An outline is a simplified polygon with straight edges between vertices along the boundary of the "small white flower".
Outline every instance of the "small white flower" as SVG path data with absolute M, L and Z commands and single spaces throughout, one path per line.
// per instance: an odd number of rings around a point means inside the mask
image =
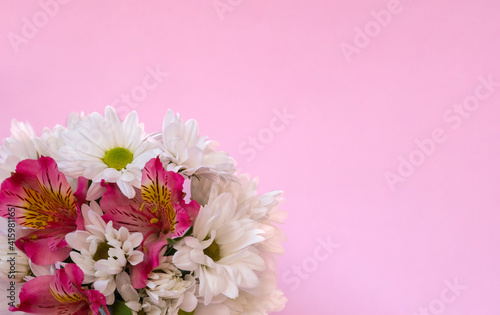
M 131 310 L 133 315 L 143 314 L 152 315 L 165 315 L 166 313 L 167 306 L 165 301 L 161 300 L 159 304 L 154 303 L 151 298 L 145 297 L 142 301 L 130 302 L 125 303 Z
M 187 237 L 174 246 L 177 250 L 173 257 L 174 264 L 180 269 L 194 272 L 195 277 L 199 279 L 199 293 L 204 299 L 205 306 L 209 304 L 215 296 L 220 294 L 233 299 L 237 297 L 240 289 L 254 288 L 260 283 L 256 273 L 265 269 L 265 263 L 254 246 L 265 239 L 259 235 L 262 231 L 256 228 L 256 222 L 248 218 L 239 218 L 236 212 L 236 201 L 230 193 L 224 193 L 210 199 L 207 205 L 201 209 L 194 225 L 193 236 Z
M 58 165 L 65 174 L 72 177 L 83 176 L 93 181 L 89 191 L 91 200 L 98 198 L 103 191 L 100 187 L 101 180 L 116 183 L 125 196 L 132 198 L 136 195 L 135 188 L 140 188 L 142 174 L 141 170 L 147 161 L 157 156 L 161 150 L 151 142 L 146 140 L 143 124 L 139 124 L 136 112 L 130 112 L 122 123 L 113 107 L 107 107 L 104 116 L 94 112 L 89 116 L 74 114 L 70 117 L 68 128 L 62 134 L 64 145 L 59 149 L 60 155 Z
M 190 275 L 186 275 L 184 279 L 181 273 L 172 263 L 168 262 L 168 257 L 160 257 L 160 265 L 154 269 L 148 277 L 148 281 L 145 290 L 148 295 L 154 303 L 158 305 L 163 304 L 160 300 L 164 300 L 168 308 L 168 315 L 176 315 L 180 309 L 187 312 L 190 312 L 194 310 L 197 304 L 197 299 L 194 294 L 196 289 L 196 280 Z
M 113 222 L 109 221 L 107 225 L 101 217 L 102 211 L 96 203 L 92 201 L 91 206 L 83 205 L 82 210 L 86 226 L 86 231 L 76 231 L 67 235 L 66 240 L 69 245 L 80 253 L 73 251 L 70 254 L 71 258 L 82 270 L 85 276 L 84 283 L 92 283 L 94 288 L 106 296 L 107 302 L 110 305 L 114 300 L 114 291 L 116 288 L 115 276 L 123 271 L 127 264 L 135 265 L 141 262 L 144 254 L 136 249 L 142 241 L 143 237 L 141 233 L 136 233 L 130 234 L 126 228 L 122 227 L 118 230 L 113 228 Z
M 139 301 L 139 294 L 137 290 L 133 288 L 129 274 L 126 272 L 122 272 L 116 276 L 116 284 L 117 290 L 125 302 L 134 301 Z
M 126 272 L 122 272 L 116 276 L 117 290 L 125 302 L 125 305 L 130 308 L 133 315 L 143 314 L 154 315 L 165 315 L 168 306 L 164 300 L 160 299 L 158 301 L 154 301 L 149 297 L 146 294 L 144 289 L 141 289 L 139 293 L 137 290 L 132 287 L 131 282 L 130 276 Z

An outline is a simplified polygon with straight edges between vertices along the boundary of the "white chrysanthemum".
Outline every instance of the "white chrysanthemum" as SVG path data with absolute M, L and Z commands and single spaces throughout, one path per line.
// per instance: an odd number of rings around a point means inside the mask
M 173 258 L 174 264 L 182 270 L 194 271 L 195 277 L 199 279 L 199 294 L 204 300 L 204 304 L 209 304 L 214 296 L 221 294 L 229 298 L 237 298 L 240 289 L 246 289 L 255 288 L 259 282 L 256 272 L 265 269 L 265 263 L 253 245 L 263 241 L 263 237 L 259 235 L 262 231 L 256 228 L 256 222 L 248 218 L 238 218 L 236 211 L 236 201 L 230 193 L 225 193 L 211 198 L 206 206 L 201 208 L 198 216 L 194 224 L 193 236 L 184 238 L 181 242 L 173 246 L 178 249 Z
M 237 206 L 236 214 L 240 218 L 249 218 L 257 222 L 257 227 L 262 231 L 261 235 L 265 240 L 254 245 L 259 251 L 260 256 L 266 261 L 266 270 L 257 272 L 259 283 L 257 287 L 252 289 L 242 289 L 237 299 L 225 299 L 220 307 L 221 311 L 228 312 L 222 305 L 230 309 L 228 314 L 235 315 L 251 314 L 262 315 L 282 310 L 287 300 L 282 291 L 277 288 L 276 273 L 276 255 L 284 252 L 281 243 L 286 240 L 284 232 L 275 225 L 283 222 L 287 213 L 278 208 L 282 198 L 282 191 L 273 191 L 263 194 L 258 194 L 257 189 L 258 183 L 257 179 L 251 180 L 247 175 L 240 175 L 236 181 L 221 182 L 212 189 L 210 196 L 230 192 L 236 200 Z M 195 315 L 210 314 L 211 310 L 198 306 Z
M 61 157 L 58 164 L 61 170 L 67 175 L 73 177 L 83 176 L 93 181 L 89 191 L 93 193 L 87 198 L 96 199 L 104 192 L 100 188 L 101 180 L 117 184 L 120 189 L 127 197 L 132 198 L 136 195 L 134 188 L 140 188 L 141 176 L 141 171 L 146 162 L 158 155 L 160 151 L 152 142 L 146 140 L 143 124 L 138 124 L 138 117 L 135 111 L 129 113 L 122 124 L 115 110 L 111 107 L 107 107 L 104 116 L 94 112 L 89 116 L 74 114 L 70 117 L 68 128 L 62 134 L 64 144 L 60 150 Z
M 73 251 L 70 254 L 71 258 L 82 270 L 85 276 L 84 283 L 92 283 L 93 287 L 105 295 L 108 304 L 112 304 L 114 300 L 114 291 L 116 288 L 115 276 L 124 270 L 127 264 L 136 265 L 143 261 L 143 253 L 135 249 L 139 246 L 142 241 L 143 237 L 141 233 L 136 233 L 130 234 L 127 228 L 121 226 L 119 230 L 113 229 L 113 222 L 109 221 L 107 225 L 101 217 L 102 212 L 97 203 L 92 202 L 90 207 L 83 204 L 82 211 L 85 219 L 86 231 L 76 231 L 67 235 L 66 240 L 69 245 L 80 253 Z
M 221 178 L 227 178 L 231 177 L 235 170 L 234 159 L 228 156 L 226 152 L 216 151 L 217 142 L 207 140 L 207 137 L 200 137 L 198 131 L 198 126 L 196 120 L 188 120 L 185 124 L 178 114 L 174 114 L 170 109 L 165 115 L 161 137 L 164 152 L 161 154 L 161 158 L 167 170 L 181 173 L 189 177 L 194 176 L 198 178 L 208 178 L 212 181 L 217 181 Z
M 161 299 L 162 301 L 163 299 L 168 307 L 168 315 L 176 315 L 180 309 L 186 312 L 190 312 L 194 310 L 197 304 L 197 298 L 195 297 L 196 281 L 191 275 L 186 275 L 184 280 L 181 272 L 171 263 L 167 261 L 168 257 L 160 257 L 160 265 L 154 269 L 148 277 L 148 281 L 145 290 L 151 301 L 157 305 L 162 305 Z
M 42 131 L 42 135 L 38 139 L 38 144 L 40 155 L 48 156 L 51 157 L 57 161 L 60 157 L 59 150 L 64 143 L 62 139 L 62 134 L 66 128 L 60 125 L 56 125 L 52 130 L 46 127 Z
M 57 144 L 56 136 L 48 129 L 44 129 L 42 138 L 38 138 L 35 134 L 34 130 L 30 124 L 12 120 L 11 127 L 11 137 L 4 139 L 2 146 L 0 148 L 0 182 L 11 176 L 11 173 L 15 171 L 17 164 L 21 161 L 27 159 L 38 159 L 41 155 L 48 156 L 53 156 L 57 149 L 55 151 L 51 149 Z
M 227 192 L 231 193 L 237 201 L 237 208 L 236 212 L 239 217 L 246 217 L 258 222 L 258 228 L 264 232 L 260 234 L 265 240 L 256 244 L 256 248 L 259 249 L 260 254 L 266 261 L 268 267 L 274 270 L 276 269 L 276 255 L 283 254 L 284 250 L 281 244 L 286 241 L 286 237 L 284 233 L 277 225 L 283 223 L 287 213 L 278 207 L 282 200 L 282 191 L 273 191 L 262 194 L 258 194 L 257 189 L 258 183 L 257 179 L 251 179 L 246 175 L 239 175 L 236 181 L 220 182 L 218 185 L 214 186 L 211 195 Z
M 122 272 L 116 276 L 116 280 L 117 290 L 125 302 L 125 305 L 130 308 L 133 315 L 143 314 L 152 315 L 165 315 L 169 306 L 166 300 L 161 299 L 161 298 L 155 301 L 150 297 L 146 293 L 144 288 L 138 291 L 134 289 L 131 283 L 130 275 L 126 272 Z

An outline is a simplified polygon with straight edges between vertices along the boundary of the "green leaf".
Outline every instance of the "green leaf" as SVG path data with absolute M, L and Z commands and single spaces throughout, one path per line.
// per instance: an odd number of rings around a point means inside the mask
M 116 300 L 115 300 L 114 304 L 108 306 L 108 311 L 109 309 L 110 314 L 115 315 L 132 315 L 132 312 L 130 308 L 126 306 L 124 301 Z
M 183 236 L 173 239 L 167 238 L 167 240 L 168 244 L 173 245 L 174 245 L 180 242 L 183 238 L 191 235 L 193 230 L 193 229 L 192 225 L 188 230 L 187 229 Z

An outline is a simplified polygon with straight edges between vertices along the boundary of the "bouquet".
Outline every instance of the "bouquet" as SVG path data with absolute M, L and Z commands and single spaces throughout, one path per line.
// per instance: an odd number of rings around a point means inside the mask
M 37 136 L 29 124 L 12 121 L 11 136 L 4 140 L 0 152 L 0 277 L 8 311 L 35 314 L 212 314 L 265 314 L 283 309 L 286 299 L 277 286 L 275 256 L 283 252 L 284 233 L 275 225 L 284 220 L 284 212 L 278 209 L 283 193 L 276 191 L 261 194 L 257 193 L 257 181 L 236 173 L 235 161 L 225 153 L 216 150 L 216 143 L 198 135 L 198 126 L 195 120 L 184 121 L 170 110 L 166 113 L 161 132 L 146 134 L 135 112 L 131 112 L 122 121 L 112 107 L 106 107 L 104 116 L 94 112 L 89 115 L 74 113 L 70 116 L 66 127 L 58 125 Z

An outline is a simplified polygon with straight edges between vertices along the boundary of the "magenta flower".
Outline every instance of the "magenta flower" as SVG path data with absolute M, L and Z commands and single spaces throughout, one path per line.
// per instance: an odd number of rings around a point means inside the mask
M 16 223 L 34 230 L 30 234 L 17 240 L 16 245 L 35 263 L 39 265 L 53 264 L 59 261 L 64 261 L 69 255 L 71 248 L 67 246 L 65 239 L 66 234 L 75 231 L 78 227 L 83 229 L 83 219 L 75 202 L 75 196 L 63 173 L 58 170 L 56 162 L 51 158 L 42 156 L 37 160 L 24 160 L 18 163 L 15 173 L 2 183 L 0 193 L 0 216 L 9 217 L 9 209 L 14 208 Z M 78 184 L 85 184 L 81 179 Z
M 141 232 L 144 236 L 144 245 L 142 249 L 144 253 L 144 261 L 131 268 L 132 285 L 137 289 L 145 287 L 148 275 L 159 263 L 159 254 L 167 243 L 167 238 L 181 237 L 192 224 L 198 214 L 200 207 L 196 201 L 191 201 L 188 205 L 184 200 L 185 195 L 182 190 L 185 177 L 177 173 L 165 170 L 159 158 L 155 158 L 149 161 L 145 166 L 142 178 L 141 190 L 134 199 L 127 199 L 114 184 L 109 184 L 100 204 L 105 213 L 103 217 L 105 221 L 112 221 L 116 227 L 124 226 L 131 232 Z
M 184 194 L 182 190 L 185 177 L 177 173 L 165 170 L 159 158 L 154 158 L 147 163 L 143 172 L 140 192 L 132 199 L 126 198 L 114 184 L 108 184 L 106 192 L 103 196 L 100 203 L 101 207 L 105 213 L 103 217 L 105 221 L 113 221 L 113 225 L 126 227 L 131 232 L 142 232 L 145 241 L 151 234 L 155 235 L 155 239 L 161 234 L 170 237 L 182 236 L 191 225 L 198 213 L 200 207 L 196 201 L 191 201 L 188 205 L 184 200 Z
M 34 314 L 87 315 L 91 314 L 98 315 L 100 306 L 108 315 L 110 314 L 106 306 L 106 299 L 98 290 L 90 290 L 82 288 L 82 284 L 84 277 L 82 270 L 75 264 L 67 264 L 64 268 L 56 271 L 55 275 L 50 275 L 37 277 L 25 283 L 22 288 L 19 297 L 21 303 L 15 307 L 10 306 L 9 311 L 20 311 Z

